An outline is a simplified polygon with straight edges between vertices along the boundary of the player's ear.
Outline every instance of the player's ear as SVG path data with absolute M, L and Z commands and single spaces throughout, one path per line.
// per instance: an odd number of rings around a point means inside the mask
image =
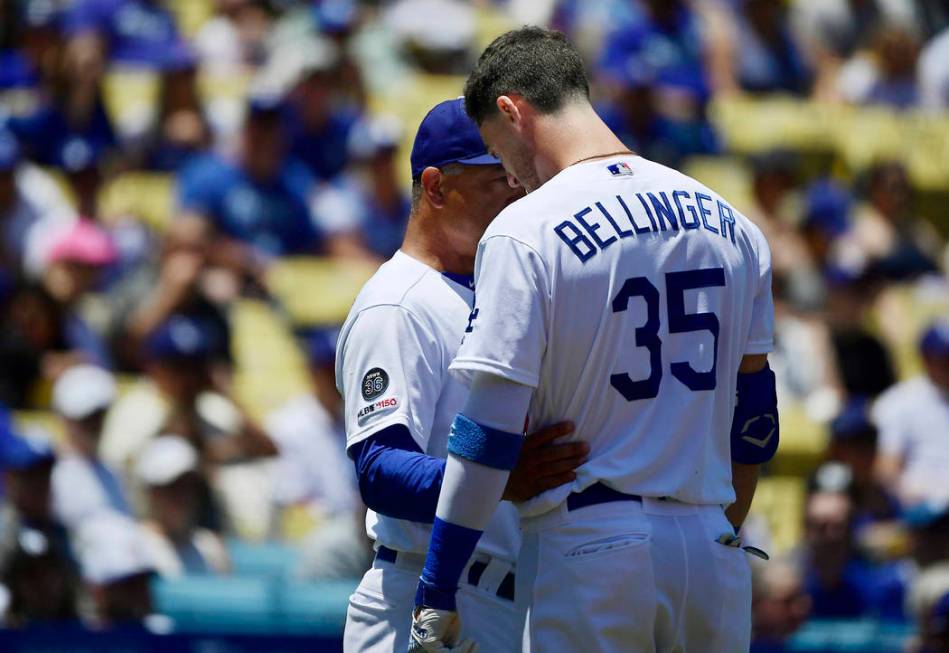
M 519 126 L 522 119 L 522 115 L 519 108 L 515 102 L 510 96 L 502 95 L 497 98 L 496 103 L 498 109 L 502 120 L 515 127 Z
M 442 208 L 445 204 L 445 199 L 442 184 L 442 179 L 443 175 L 439 169 L 431 166 L 423 170 L 420 180 L 423 188 L 423 192 L 430 204 L 437 208 Z

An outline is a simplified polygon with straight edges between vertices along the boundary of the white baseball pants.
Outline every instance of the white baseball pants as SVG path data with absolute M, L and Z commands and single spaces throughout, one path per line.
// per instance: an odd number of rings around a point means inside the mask
M 749 563 L 743 550 L 717 543 L 717 536 L 733 531 L 720 506 L 697 506 L 646 498 L 641 501 L 617 501 L 568 510 L 566 503 L 550 513 L 524 521 L 524 546 L 519 563 L 518 590 L 525 586 L 531 600 L 527 630 L 531 653 L 744 653 L 749 650 L 751 623 L 751 583 Z

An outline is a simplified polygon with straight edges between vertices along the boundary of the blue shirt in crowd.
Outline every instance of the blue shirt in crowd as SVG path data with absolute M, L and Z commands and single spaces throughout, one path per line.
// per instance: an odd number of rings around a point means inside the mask
M 64 112 L 52 103 L 46 104 L 28 116 L 10 118 L 7 126 L 17 137 L 32 159 L 41 165 L 56 166 L 62 165 L 62 155 L 67 142 L 76 139 L 83 141 L 95 156 L 111 148 L 116 145 L 116 139 L 111 122 L 103 104 L 100 100 L 95 106 L 87 124 L 83 125 L 70 124 Z
M 342 172 L 348 161 L 348 142 L 351 130 L 358 119 L 358 114 L 348 111 L 338 111 L 332 114 L 324 128 L 318 131 L 307 130 L 296 113 L 289 109 L 286 116 L 286 122 L 291 154 L 308 168 L 312 175 L 320 179 L 330 179 Z
M 107 40 L 110 60 L 129 64 L 155 68 L 161 68 L 166 58 L 166 51 L 176 45 L 180 39 L 174 19 L 160 2 L 145 0 L 78 0 L 64 11 L 63 28 L 66 34 L 73 35 L 94 32 Z
M 313 219 L 309 204 L 313 183 L 312 177 L 298 161 L 288 161 L 276 177 L 268 182 L 255 181 L 239 166 L 213 155 L 197 159 L 183 168 L 178 177 L 179 206 L 182 210 L 199 214 L 207 218 L 220 233 L 253 246 L 264 254 L 274 256 L 314 253 L 320 244 L 320 236 Z

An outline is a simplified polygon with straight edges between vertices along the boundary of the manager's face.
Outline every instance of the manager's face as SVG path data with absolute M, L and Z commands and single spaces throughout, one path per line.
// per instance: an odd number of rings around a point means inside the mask
M 522 189 L 508 184 L 508 177 L 501 165 L 461 165 L 455 173 L 446 175 L 443 185 L 446 205 L 457 215 L 464 215 L 473 228 L 479 230 L 478 238 L 497 215 L 506 207 L 524 194 Z

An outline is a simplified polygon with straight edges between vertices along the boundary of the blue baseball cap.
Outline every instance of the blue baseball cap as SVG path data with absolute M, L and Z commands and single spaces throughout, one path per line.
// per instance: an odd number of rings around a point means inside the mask
M 25 470 L 42 463 L 52 462 L 55 458 L 55 453 L 48 437 L 37 433 L 25 435 L 15 432 L 8 423 L 2 429 L 0 436 L 0 467 L 17 470 Z
M 806 204 L 804 220 L 805 225 L 825 232 L 832 236 L 840 236 L 849 229 L 849 214 L 851 198 L 847 190 L 830 180 L 820 180 L 811 185 L 806 194 Z
M 159 327 L 147 340 L 145 346 L 146 357 L 152 360 L 202 361 L 209 358 L 211 353 L 211 340 L 205 327 L 198 321 L 188 316 L 182 315 L 174 315 Z
M 940 319 L 929 326 L 920 338 L 919 347 L 922 354 L 929 356 L 939 356 L 949 354 L 949 319 Z
M 339 328 L 316 328 L 307 332 L 305 336 L 305 347 L 308 360 L 312 365 L 329 365 L 334 363 L 336 354 L 336 346 L 339 334 Z
M 847 402 L 842 411 L 831 421 L 830 428 L 833 441 L 851 441 L 868 437 L 875 438 L 876 430 L 869 418 L 869 403 L 867 399 L 862 397 L 856 397 Z
M 430 110 L 421 123 L 415 138 L 411 154 L 412 179 L 418 179 L 426 167 L 441 168 L 449 164 L 456 163 L 467 165 L 499 165 L 500 161 L 489 154 L 476 125 L 465 113 L 463 96 L 455 99 L 443 101 Z
M 0 172 L 6 172 L 14 169 L 19 161 L 20 157 L 20 148 L 17 140 L 13 133 L 0 127 Z

